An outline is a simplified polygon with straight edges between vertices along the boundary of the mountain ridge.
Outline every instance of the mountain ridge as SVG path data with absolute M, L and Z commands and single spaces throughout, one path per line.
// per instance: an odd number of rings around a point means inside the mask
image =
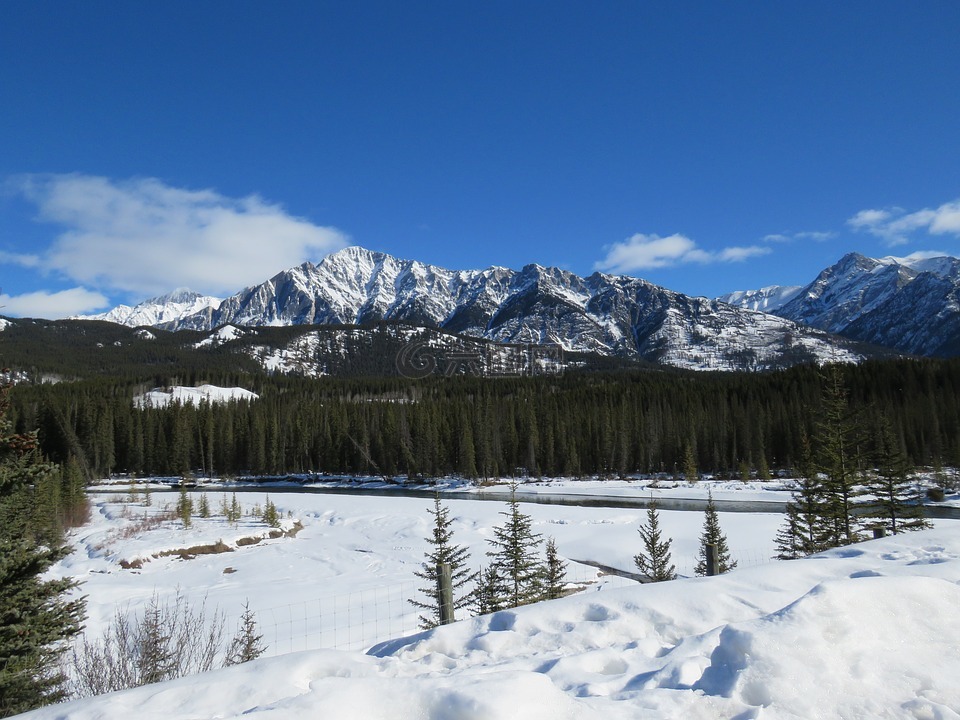
M 705 298 L 687 296 L 636 278 L 599 273 L 583 277 L 562 269 L 529 264 L 517 271 L 495 266 L 482 270 L 450 270 L 353 246 L 327 256 L 317 263 L 307 262 L 276 274 L 262 283 L 244 289 L 214 306 L 211 302 L 193 312 L 186 311 L 150 324 L 165 330 L 209 330 L 227 324 L 246 326 L 281 325 L 357 325 L 385 321 L 434 328 L 500 343 L 552 344 L 568 351 L 647 360 L 672 366 L 722 370 L 765 369 L 833 358 L 856 361 L 864 356 L 836 338 L 785 319 Z M 151 317 L 146 308 L 129 318 Z

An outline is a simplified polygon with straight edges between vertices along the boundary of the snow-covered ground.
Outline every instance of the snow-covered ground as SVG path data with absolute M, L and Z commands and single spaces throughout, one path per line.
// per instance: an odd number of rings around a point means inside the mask
M 175 386 L 167 388 L 158 388 L 134 397 L 134 405 L 139 408 L 152 407 L 160 408 L 165 407 L 175 402 L 185 405 L 190 404 L 199 406 L 202 402 L 215 403 L 224 403 L 236 400 L 253 400 L 259 397 L 256 393 L 239 387 L 225 388 L 207 384 L 194 387 Z
M 88 596 L 91 634 L 99 632 L 117 607 L 138 607 L 154 593 L 168 597 L 178 592 L 221 609 L 233 622 L 246 600 L 259 619 L 271 655 L 253 663 L 163 684 L 35 711 L 30 717 L 51 718 L 148 718 L 316 717 L 335 718 L 687 718 L 960 718 L 960 614 L 960 521 L 938 521 L 934 530 L 864 543 L 795 562 L 768 562 L 782 515 L 721 512 L 721 524 L 740 567 L 725 576 L 643 585 L 598 574 L 594 567 L 571 562 L 570 577 L 587 588 L 565 599 L 468 620 L 416 635 L 416 610 L 406 602 L 419 584 L 413 575 L 427 547 L 430 502 L 422 498 L 285 493 L 270 494 L 290 528 L 297 519 L 304 527 L 295 535 L 238 547 L 239 538 L 265 535 L 267 527 L 248 518 L 234 528 L 222 518 L 196 519 L 192 528 L 142 519 L 176 500 L 176 494 L 153 492 L 151 507 L 121 502 L 123 495 L 97 495 L 92 523 L 73 534 L 76 550 L 55 569 L 84 581 L 82 593 Z M 538 532 L 555 537 L 561 556 L 632 571 L 644 510 L 525 504 Z M 485 561 L 486 542 L 504 507 L 500 503 L 449 499 L 455 541 L 468 547 L 477 566 Z M 692 574 L 703 513 L 663 511 L 660 519 L 680 574 Z M 233 551 L 185 559 L 155 554 L 219 540 Z M 236 493 L 246 508 L 266 502 L 263 493 Z M 147 559 L 139 569 L 122 569 L 118 562 Z M 208 494 L 215 512 L 222 495 Z

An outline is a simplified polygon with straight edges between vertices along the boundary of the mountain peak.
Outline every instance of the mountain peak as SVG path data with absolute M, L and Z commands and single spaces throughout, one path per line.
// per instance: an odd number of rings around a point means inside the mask
M 179 287 L 168 293 L 145 301 L 141 305 L 149 303 L 155 304 L 170 303 L 185 303 L 192 302 L 203 297 L 201 294 L 197 293 L 186 287 Z

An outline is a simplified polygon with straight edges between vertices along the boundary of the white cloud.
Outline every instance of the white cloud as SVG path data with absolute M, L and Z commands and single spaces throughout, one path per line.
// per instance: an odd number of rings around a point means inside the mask
M 741 262 L 753 257 L 769 254 L 771 249 L 757 246 L 748 246 L 744 247 L 728 247 L 714 254 L 705 261 L 710 263 L 715 259 L 722 262 Z
M 79 287 L 56 292 L 39 291 L 12 296 L 0 293 L 0 314 L 17 317 L 30 317 L 56 319 L 103 309 L 109 305 L 109 299 L 100 293 Z
M 40 260 L 39 256 L 26 254 L 14 253 L 0 250 L 0 264 L 8 264 L 17 265 L 26 268 L 37 268 L 40 264 Z
M 960 200 L 955 200 L 944 204 L 935 209 L 928 208 L 909 213 L 900 208 L 862 210 L 847 221 L 847 225 L 857 231 L 865 231 L 885 241 L 888 245 L 893 246 L 906 244 L 913 233 L 923 231 L 931 235 L 955 235 L 960 237 Z
M 791 242 L 793 238 L 787 234 L 777 233 L 765 235 L 762 241 L 773 243 L 787 243 Z
M 847 224 L 854 229 L 865 229 L 885 223 L 892 217 L 892 212 L 884 210 L 871 209 L 869 210 L 861 210 L 854 216 L 847 221 Z
M 607 256 L 601 261 L 595 263 L 594 269 L 608 272 L 625 273 L 641 270 L 659 268 L 694 262 L 704 264 L 719 262 L 740 262 L 749 258 L 770 253 L 770 248 L 757 246 L 741 247 L 730 247 L 717 251 L 707 251 L 697 247 L 694 241 L 680 234 L 663 237 L 653 234 L 635 234 L 624 242 L 616 243 L 608 248 Z
M 789 243 L 795 240 L 812 240 L 816 242 L 824 242 L 836 236 L 835 232 L 807 231 L 792 233 L 775 233 L 764 236 L 763 241 L 770 243 Z
M 19 178 L 18 190 L 39 207 L 39 220 L 62 225 L 65 229 L 38 263 L 43 269 L 53 270 L 84 284 L 146 296 L 165 292 L 176 286 L 216 295 L 229 294 L 310 258 L 318 258 L 347 245 L 347 237 L 334 228 L 322 227 L 288 214 L 283 208 L 254 195 L 238 199 L 228 198 L 212 190 L 188 190 L 172 187 L 152 178 L 115 182 L 107 178 L 75 174 L 69 175 L 36 175 Z
M 960 235 L 960 200 L 946 203 L 936 210 L 929 229 L 930 233 L 934 235 L 949 234 Z
M 821 231 L 805 231 L 803 232 L 799 232 L 794 235 L 794 239 L 805 240 L 812 240 L 816 242 L 824 242 L 835 237 L 836 233 L 829 231 L 825 232 Z

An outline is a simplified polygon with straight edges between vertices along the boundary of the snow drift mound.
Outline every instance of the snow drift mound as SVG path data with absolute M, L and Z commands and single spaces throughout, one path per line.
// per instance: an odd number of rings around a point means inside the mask
M 956 620 L 960 602 L 960 588 L 954 583 L 930 577 L 864 577 L 822 583 L 782 610 L 755 621 L 723 627 L 709 666 L 694 687 L 708 694 L 735 698 L 749 706 L 790 708 L 781 717 L 945 718 L 957 716 L 951 708 L 960 708 L 960 652 L 960 623 Z

